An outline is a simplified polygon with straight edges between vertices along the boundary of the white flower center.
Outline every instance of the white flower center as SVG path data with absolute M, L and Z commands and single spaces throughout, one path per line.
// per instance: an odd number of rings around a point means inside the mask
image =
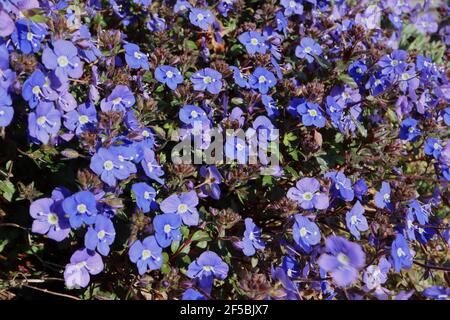
M 78 204 L 77 207 L 77 211 L 82 214 L 86 213 L 87 209 L 86 205 L 84 204 Z
M 114 165 L 112 161 L 110 160 L 108 160 L 104 162 L 103 166 L 105 170 L 109 171 L 113 169 L 114 167 Z
M 185 204 L 179 204 L 177 209 L 178 213 L 182 214 L 188 211 L 188 206 Z
M 59 219 L 58 220 L 58 216 L 54 213 L 50 213 L 47 217 L 47 219 L 48 223 L 52 225 L 56 225 L 57 224 Z
M 44 126 L 45 122 L 46 124 L 47 118 L 44 116 L 40 116 L 37 120 L 37 124 L 41 126 Z
M 83 125 L 89 122 L 89 120 L 88 116 L 84 115 L 80 115 L 82 116 L 79 116 L 79 122 L 82 126 Z
M 313 117 L 317 116 L 317 111 L 313 109 L 309 109 L 311 110 L 308 110 L 309 115 Z
M 67 66 L 69 63 L 69 61 L 67 57 L 65 56 L 61 56 L 57 58 L 57 62 L 59 66 L 63 68 Z
M 348 256 L 341 252 L 337 255 L 337 259 L 340 263 L 344 265 L 348 265 L 349 261 L 349 260 Z
M 302 227 L 299 232 L 301 237 L 305 237 L 307 234 L 308 233 L 306 228 L 304 227 Z
M 150 256 L 151 258 L 151 251 L 147 249 L 146 249 L 142 251 L 142 260 L 147 260 Z
M 307 192 L 303 194 L 303 199 L 307 201 L 308 201 L 312 200 L 313 196 L 314 195 L 310 192 Z

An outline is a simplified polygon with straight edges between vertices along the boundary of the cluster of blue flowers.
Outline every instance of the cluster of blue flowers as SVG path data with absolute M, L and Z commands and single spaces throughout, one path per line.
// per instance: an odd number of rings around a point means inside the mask
M 49 196 L 33 197 L 28 211 L 33 220 L 31 231 L 58 242 L 70 240 L 73 254 L 64 269 L 66 288 L 87 288 L 98 273 L 112 274 L 118 260 L 135 277 L 149 277 L 151 291 L 165 292 L 166 297 L 188 299 L 232 298 L 302 299 L 309 296 L 318 299 L 404 299 L 421 296 L 438 300 L 450 297 L 450 289 L 444 286 L 442 271 L 448 272 L 450 153 L 450 99 L 449 64 L 450 26 L 444 24 L 450 12 L 447 4 L 404 0 L 361 1 L 356 8 L 348 1 L 286 0 L 248 4 L 234 0 L 206 1 L 155 1 L 149 0 L 69 1 L 7 0 L 0 3 L 0 134 L 10 140 L 17 130 L 27 130 L 26 150 L 59 154 L 91 174 L 89 183 L 80 183 L 77 191 L 58 185 Z M 248 138 L 264 130 L 267 140 L 262 149 L 271 150 L 273 142 L 280 141 L 279 165 L 270 168 L 270 175 L 259 176 L 260 168 L 269 168 L 269 160 L 263 156 L 257 165 L 248 163 L 252 145 L 238 136 L 225 136 L 224 154 L 231 163 L 181 165 L 169 163 L 172 145 L 169 136 L 180 126 L 179 141 L 189 141 L 199 125 L 204 132 L 246 129 Z M 418 292 L 405 280 L 398 280 L 407 269 L 418 279 L 425 271 L 431 280 Z M 210 149 L 214 141 L 206 136 L 194 152 Z M 129 230 L 119 242 L 119 224 Z

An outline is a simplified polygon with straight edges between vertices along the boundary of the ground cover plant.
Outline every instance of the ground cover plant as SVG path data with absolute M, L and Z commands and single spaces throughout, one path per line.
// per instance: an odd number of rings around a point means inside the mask
M 334 299 L 450 299 L 450 157 L 449 8 L 445 1 L 399 0 L 269 0 L 169 1 L 159 0 L 4 0 L 0 2 L 0 299 L 28 298 L 93 299 L 277 300 Z

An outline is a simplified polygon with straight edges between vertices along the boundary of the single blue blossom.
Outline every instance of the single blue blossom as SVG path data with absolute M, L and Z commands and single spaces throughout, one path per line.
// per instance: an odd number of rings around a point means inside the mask
M 90 250 L 94 251 L 97 250 L 101 255 L 106 256 L 109 254 L 110 249 L 110 245 L 114 242 L 115 236 L 115 231 L 114 226 L 111 220 L 106 217 L 102 215 L 97 215 L 94 223 L 94 227 L 90 226 L 87 231 L 85 235 L 85 247 Z
M 155 71 L 155 79 L 162 83 L 167 85 L 171 90 L 175 90 L 179 83 L 180 85 L 183 81 L 183 77 L 178 69 L 174 67 L 166 65 L 162 65 L 162 66 L 157 67 Z
M 319 181 L 313 178 L 302 178 L 301 180 L 297 181 L 296 186 L 289 189 L 287 193 L 287 197 L 299 203 L 300 207 L 306 210 L 316 209 L 321 210 L 328 208 L 329 204 L 329 200 L 328 196 L 324 193 L 320 192 L 320 185 Z
M 352 235 L 356 237 L 356 239 L 360 240 L 360 232 L 362 232 L 367 231 L 369 227 L 368 224 L 367 220 L 364 215 L 363 215 L 365 211 L 363 207 L 359 201 L 357 201 L 350 211 L 349 210 L 346 214 L 346 223 L 347 227 Z
M 316 245 L 320 242 L 321 236 L 320 230 L 316 224 L 300 214 L 296 214 L 294 217 L 295 220 L 292 231 L 294 241 L 307 253 L 309 253 L 314 245 Z
M 125 59 L 127 63 L 130 68 L 135 69 L 143 68 L 145 70 L 149 70 L 149 65 L 147 57 L 144 53 L 141 52 L 138 45 L 132 43 L 128 43 L 124 45 L 125 55 Z
M 154 236 L 149 236 L 142 241 L 136 240 L 131 246 L 129 250 L 129 257 L 131 261 L 137 265 L 139 274 L 141 275 L 145 274 L 149 270 L 155 270 L 160 269 L 163 263 L 162 248 L 158 244 Z
M 210 68 L 204 68 L 192 74 L 190 79 L 194 86 L 194 90 L 199 91 L 207 91 L 212 94 L 217 94 L 221 91 L 222 87 L 222 74 L 217 71 Z
M 347 287 L 356 282 L 359 276 L 359 270 L 364 267 L 365 261 L 365 254 L 360 245 L 349 241 L 344 238 L 336 236 L 331 236 L 326 239 L 326 249 L 327 253 L 322 254 L 317 261 L 320 267 L 331 274 L 332 277 L 336 284 L 341 287 Z
M 155 216 L 153 220 L 153 224 L 155 231 L 155 237 L 159 245 L 163 248 L 170 246 L 173 241 L 181 241 L 182 237 L 181 230 L 180 232 L 181 220 L 180 215 L 173 213 L 163 213 Z
M 303 59 L 306 59 L 308 63 L 312 63 L 314 60 L 314 56 L 319 56 L 322 54 L 323 50 L 321 46 L 311 38 L 306 37 L 301 40 L 300 45 L 296 47 L 295 52 L 296 57 Z
M 76 193 L 69 197 L 65 198 L 62 203 L 62 207 L 64 211 L 68 216 L 71 227 L 76 229 L 82 226 L 83 223 L 90 225 L 94 223 L 96 219 L 97 213 L 97 203 L 94 194 L 89 191 L 81 191 Z
M 132 185 L 132 191 L 134 194 L 138 208 L 142 210 L 145 213 L 149 212 L 152 208 L 155 208 L 156 202 L 155 203 L 156 192 L 154 188 L 143 182 L 139 182 Z

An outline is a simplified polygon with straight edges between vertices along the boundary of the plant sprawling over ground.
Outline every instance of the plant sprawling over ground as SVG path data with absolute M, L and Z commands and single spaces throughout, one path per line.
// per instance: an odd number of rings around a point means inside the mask
M 0 2 L 0 297 L 28 297 L 40 294 L 89 299 L 446 299 L 450 297 L 450 157 L 449 8 L 444 1 L 406 0 L 222 0 L 214 1 L 198 0 L 4 0 Z M 223 157 L 209 163 L 200 156 L 216 145 L 211 132 L 223 133 Z M 173 161 L 174 150 L 182 143 L 195 146 L 183 154 L 201 161 Z M 258 140 L 258 162 L 250 161 L 254 145 L 249 139 L 264 132 L 265 141 Z M 245 131 L 244 137 L 228 133 L 231 129 Z

